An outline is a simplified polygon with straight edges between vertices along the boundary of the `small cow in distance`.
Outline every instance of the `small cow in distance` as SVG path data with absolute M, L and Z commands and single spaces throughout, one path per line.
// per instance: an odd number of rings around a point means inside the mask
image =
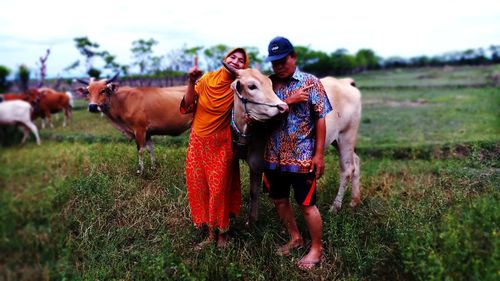
M 28 100 L 33 106 L 35 111 L 34 110 L 33 120 L 40 116 L 42 119 L 42 128 L 45 128 L 45 118 L 47 118 L 50 127 L 54 127 L 52 121 L 51 114 L 59 112 L 64 111 L 64 116 L 63 127 L 66 127 L 67 122 L 71 119 L 72 111 L 72 95 L 68 92 L 58 92 L 50 88 L 41 88 L 37 89 L 31 89 L 27 92 Z
M 29 134 L 30 129 L 35 136 L 38 146 L 41 143 L 36 125 L 31 121 L 31 116 L 33 109 L 31 105 L 27 102 L 20 100 L 12 100 L 8 101 L 0 102 L 0 125 L 14 125 L 19 126 L 23 128 L 24 135 L 21 141 L 21 144 L 24 144 Z
M 76 80 L 88 87 L 76 89 L 89 100 L 88 110 L 93 113 L 102 112 L 110 120 L 112 125 L 119 130 L 127 137 L 135 140 L 137 147 L 139 158 L 139 168 L 136 173 L 140 174 L 144 172 L 144 163 L 143 156 L 145 148 L 149 151 L 152 169 L 155 167 L 155 159 L 152 138 L 153 135 L 179 135 L 189 129 L 191 125 L 193 114 L 180 114 L 179 107 L 182 99 L 186 90 L 186 86 L 162 88 L 148 87 L 120 87 L 118 83 L 113 81 L 118 77 L 118 73 L 113 78 L 89 82 L 79 79 Z

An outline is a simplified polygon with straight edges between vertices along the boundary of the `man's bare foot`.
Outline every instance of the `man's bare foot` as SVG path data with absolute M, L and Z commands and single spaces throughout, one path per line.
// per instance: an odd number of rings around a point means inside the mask
M 290 254 L 290 250 L 303 247 L 304 243 L 302 239 L 298 239 L 296 240 L 292 240 L 290 241 L 286 244 L 278 248 L 276 252 L 276 255 L 281 256 L 287 256 Z
M 309 270 L 313 268 L 321 262 L 321 251 L 319 251 L 311 249 L 308 254 L 298 261 L 297 264 L 298 267 L 303 270 Z
M 313 269 L 316 265 L 320 264 L 321 260 L 316 261 L 312 261 L 301 259 L 301 260 L 297 262 L 297 267 L 300 269 L 305 270 L 309 270 Z

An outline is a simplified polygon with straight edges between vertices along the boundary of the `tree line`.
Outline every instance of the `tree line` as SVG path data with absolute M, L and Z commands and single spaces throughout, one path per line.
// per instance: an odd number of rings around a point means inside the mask
M 155 55 L 154 48 L 159 42 L 153 38 L 147 39 L 139 39 L 132 42 L 131 51 L 132 60 L 131 64 L 122 64 L 116 61 L 116 56 L 105 50 L 100 49 L 100 45 L 86 37 L 74 37 L 75 45 L 82 57 L 78 59 L 62 70 L 67 73 L 78 70 L 88 76 L 98 79 L 105 73 L 114 73 L 119 72 L 122 78 L 136 79 L 149 78 L 179 77 L 184 75 L 192 65 L 194 57 L 198 55 L 200 63 L 205 70 L 210 71 L 220 67 L 220 62 L 231 47 L 221 44 L 209 47 L 200 46 L 190 47 L 184 46 L 170 51 L 163 55 Z M 412 67 L 441 66 L 448 65 L 479 65 L 500 63 L 500 45 L 492 45 L 487 48 L 481 48 L 450 52 L 442 55 L 432 56 L 420 56 L 408 58 L 398 57 L 381 58 L 372 49 L 360 49 L 355 54 L 351 54 L 345 49 L 338 49 L 331 53 L 311 49 L 309 46 L 295 46 L 298 56 L 297 65 L 303 70 L 321 77 L 327 75 L 340 76 L 372 70 Z M 16 73 L 13 81 L 8 81 L 8 76 L 14 72 L 5 66 L 0 65 L 0 92 L 5 92 L 16 81 L 20 90 L 27 89 L 32 70 L 22 63 Z M 257 47 L 246 46 L 253 67 L 258 67 L 264 72 L 270 72 L 269 64 L 264 64 L 265 54 L 260 55 Z M 38 87 L 43 86 L 46 75 L 45 70 L 50 51 L 46 49 L 46 55 L 40 58 L 38 73 L 39 80 Z

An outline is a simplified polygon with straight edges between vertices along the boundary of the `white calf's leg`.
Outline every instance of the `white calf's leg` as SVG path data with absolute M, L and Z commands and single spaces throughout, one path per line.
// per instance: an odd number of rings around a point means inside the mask
M 339 160 L 340 172 L 339 185 L 339 189 L 336 197 L 329 211 L 337 212 L 341 209 L 342 203 L 343 198 L 349 182 L 354 172 L 353 154 L 354 152 L 352 146 L 347 143 L 343 143 L 339 141 L 338 144 Z
M 35 124 L 31 122 L 27 122 L 23 125 L 30 129 L 35 136 L 37 144 L 40 145 L 41 143 L 38 132 L 37 128 Z
M 26 140 L 29 135 L 29 128 L 24 125 L 23 123 L 22 125 L 23 133 L 23 137 L 21 141 L 21 145 L 23 145 L 24 144 Z
M 353 153 L 354 157 L 354 169 L 352 179 L 352 199 L 350 205 L 350 206 L 354 208 L 355 207 L 361 203 L 360 190 L 360 160 L 356 153 Z

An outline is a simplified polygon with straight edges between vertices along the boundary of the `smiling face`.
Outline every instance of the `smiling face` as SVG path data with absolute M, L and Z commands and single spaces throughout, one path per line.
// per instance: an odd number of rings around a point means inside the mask
M 236 69 L 243 69 L 245 66 L 246 59 L 245 55 L 242 51 L 238 50 L 226 57 L 225 62 Z

